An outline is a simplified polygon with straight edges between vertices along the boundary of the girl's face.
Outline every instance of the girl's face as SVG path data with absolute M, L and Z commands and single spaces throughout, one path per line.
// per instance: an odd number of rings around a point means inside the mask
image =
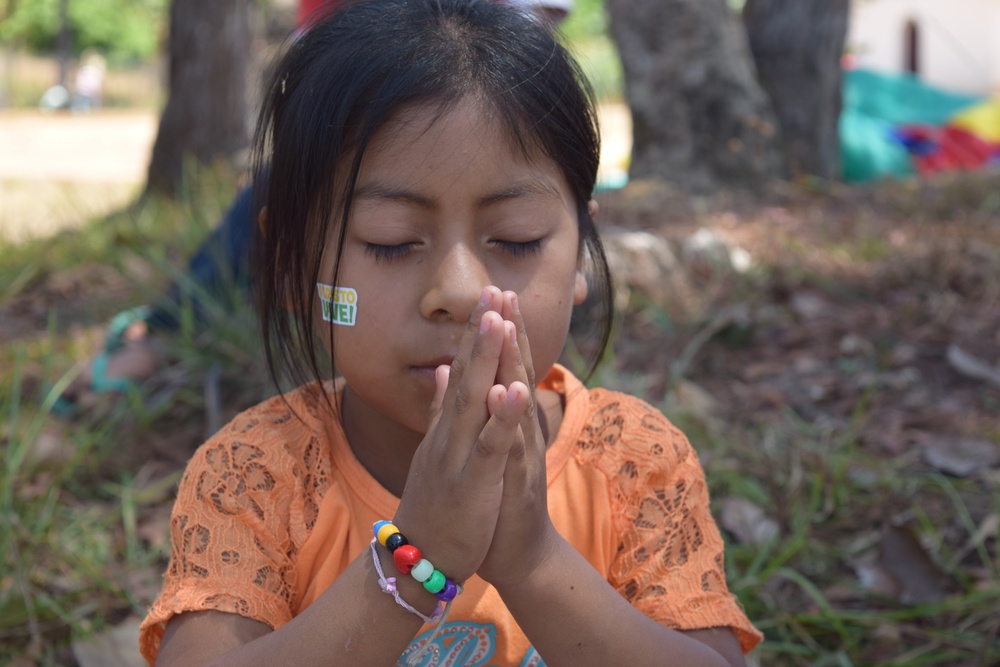
M 587 296 L 575 203 L 561 168 L 538 151 L 525 158 L 495 121 L 474 102 L 467 99 L 441 115 L 435 108 L 419 107 L 404 113 L 381 130 L 365 155 L 357 183 L 342 254 L 338 285 L 357 291 L 355 326 L 334 325 L 334 364 L 348 384 L 352 401 L 361 400 L 363 407 L 418 433 L 426 432 L 436 366 L 451 363 L 472 312 L 485 285 L 516 292 L 526 326 L 536 378 L 542 380 L 563 349 L 573 307 Z M 332 275 L 335 248 L 325 249 L 322 275 Z

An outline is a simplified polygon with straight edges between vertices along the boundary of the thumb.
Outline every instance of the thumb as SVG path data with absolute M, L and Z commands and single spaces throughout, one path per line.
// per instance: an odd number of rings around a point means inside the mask
M 435 392 L 429 408 L 430 416 L 430 426 L 433 427 L 440 418 L 445 397 L 449 382 L 450 370 L 450 365 L 442 364 L 435 369 Z

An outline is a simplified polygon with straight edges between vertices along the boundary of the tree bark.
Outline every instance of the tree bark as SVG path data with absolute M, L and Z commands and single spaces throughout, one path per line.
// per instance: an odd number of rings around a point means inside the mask
M 766 94 L 757 83 L 745 31 L 737 14 L 730 9 L 725 0 L 607 0 L 612 35 L 617 43 L 624 70 L 627 99 L 633 115 L 633 148 L 630 179 L 658 178 L 698 193 L 729 187 L 753 187 L 785 173 L 778 141 L 777 123 Z
M 747 0 L 743 12 L 744 20 L 760 83 L 768 93 L 778 118 L 788 163 L 794 176 L 816 175 L 830 180 L 840 175 L 838 125 L 841 106 L 842 67 L 841 62 L 848 25 L 849 0 Z
M 220 157 L 228 158 L 247 146 L 247 73 L 250 60 L 251 34 L 251 0 L 173 0 L 170 11 L 168 99 L 162 115 L 148 170 L 146 191 L 174 195 L 182 189 L 185 159 L 190 158 L 206 164 Z

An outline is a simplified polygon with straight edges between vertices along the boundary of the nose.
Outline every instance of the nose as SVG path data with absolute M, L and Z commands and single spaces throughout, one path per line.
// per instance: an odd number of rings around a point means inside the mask
M 446 251 L 428 259 L 432 264 L 428 270 L 428 278 L 420 303 L 421 314 L 428 319 L 467 322 L 480 298 L 483 288 L 490 284 L 489 272 L 482 258 L 464 243 L 458 243 L 448 247 Z

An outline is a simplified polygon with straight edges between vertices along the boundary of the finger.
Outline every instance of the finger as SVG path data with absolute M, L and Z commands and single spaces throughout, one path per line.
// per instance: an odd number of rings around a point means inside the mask
M 490 417 L 488 406 L 488 395 L 495 384 L 500 354 L 503 343 L 503 322 L 498 313 L 490 311 L 482 315 L 477 338 L 472 348 L 470 355 L 456 381 L 455 364 L 451 367 L 449 385 L 444 401 L 443 415 L 448 415 L 448 421 L 441 424 L 447 427 L 448 437 L 440 441 L 447 444 L 447 458 L 454 465 L 461 465 L 471 455 L 477 440 Z
M 517 294 L 511 291 L 507 291 L 502 294 L 502 305 L 501 314 L 505 320 L 514 324 L 516 332 L 516 341 L 520 356 L 520 360 L 524 370 L 524 379 L 520 378 L 534 391 L 536 381 L 525 324 L 519 306 Z
M 453 417 L 457 395 L 477 342 L 481 335 L 482 318 L 485 313 L 493 311 L 498 312 L 502 305 L 502 295 L 497 287 L 488 286 L 482 291 L 480 300 L 471 315 L 465 331 L 460 341 L 458 350 L 450 366 L 448 380 L 448 386 L 443 400 L 441 421 L 444 428 L 449 428 Z M 494 383 L 491 378 L 489 386 Z
M 504 400 L 507 392 L 506 388 L 501 384 L 495 384 L 488 393 L 487 402 L 487 408 L 490 415 L 492 417 L 500 407 L 500 403 Z
M 527 337 L 523 330 L 523 321 L 518 332 L 518 325 L 511 321 L 505 320 L 505 331 L 498 372 L 497 382 L 510 388 L 515 383 L 521 383 L 527 388 L 529 400 L 522 426 L 525 439 L 532 453 L 543 461 L 546 447 L 538 419 L 536 394 L 530 371 L 530 356 L 522 350 L 521 343 L 527 344 Z M 521 320 L 516 310 L 516 295 L 512 292 L 504 292 L 504 313 Z
M 517 502 L 524 502 L 533 487 L 531 481 L 534 477 L 532 473 L 538 471 L 539 467 L 544 471 L 544 458 L 538 463 L 535 457 L 529 456 L 535 449 L 534 435 L 537 431 L 537 425 L 527 414 L 531 399 L 531 393 L 526 385 L 520 382 L 515 382 L 507 389 L 505 401 L 512 406 L 522 406 L 516 437 L 512 443 L 508 453 L 504 475 L 504 498 L 517 498 Z
M 499 289 L 494 286 L 487 286 L 482 290 L 480 300 L 473 310 L 459 344 L 458 349 L 451 365 L 449 388 L 451 395 L 444 405 L 452 402 L 455 389 L 463 376 L 476 344 L 480 336 L 483 316 L 488 312 L 500 312 L 503 304 L 503 296 Z
M 507 465 L 508 454 L 519 438 L 520 424 L 528 404 L 528 397 L 523 385 L 518 384 L 513 393 L 499 385 L 491 393 L 495 399 L 496 409 L 483 429 L 475 443 L 474 451 L 467 460 L 464 472 L 467 479 L 474 480 L 485 488 L 504 482 L 504 476 Z
M 546 512 L 546 484 L 545 450 L 536 420 L 527 416 L 527 405 L 530 398 L 529 388 L 518 381 L 509 387 L 506 399 L 511 402 L 522 402 L 526 405 L 520 420 L 518 435 L 512 443 L 507 457 L 503 480 L 503 494 L 504 502 L 512 502 L 516 513 L 540 509 Z
M 432 430 L 440 419 L 444 401 L 448 386 L 450 371 L 450 365 L 442 364 L 435 369 L 435 392 L 429 409 L 430 419 L 430 424 L 428 430 Z
M 521 356 L 521 351 L 517 343 L 517 335 L 516 324 L 505 319 L 503 342 L 498 365 L 497 383 L 509 387 L 512 382 L 519 381 L 527 384 L 528 380 Z

